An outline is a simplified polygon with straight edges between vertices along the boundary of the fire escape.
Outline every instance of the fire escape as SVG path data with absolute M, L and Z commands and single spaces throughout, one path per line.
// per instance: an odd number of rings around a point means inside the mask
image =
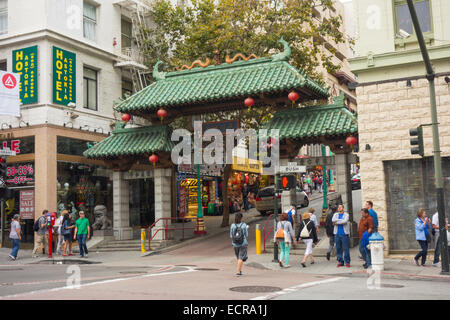
M 114 2 L 115 5 L 118 5 L 122 8 L 130 12 L 132 31 L 132 39 L 130 47 L 124 47 L 121 42 L 122 47 L 119 61 L 115 65 L 115 66 L 129 71 L 131 75 L 131 79 L 133 84 L 134 92 L 138 92 L 150 84 L 149 77 L 151 72 L 149 70 L 144 64 L 144 58 L 143 51 L 147 38 L 150 35 L 144 30 L 147 30 L 148 23 L 145 17 L 145 12 L 148 7 L 144 1 L 134 0 L 119 0 Z

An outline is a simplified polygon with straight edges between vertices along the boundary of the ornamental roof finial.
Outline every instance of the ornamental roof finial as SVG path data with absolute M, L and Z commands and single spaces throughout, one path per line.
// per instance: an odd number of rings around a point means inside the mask
M 291 53 L 291 49 L 288 43 L 282 37 L 277 41 L 282 44 L 284 48 L 284 51 L 277 54 L 271 56 L 273 62 L 274 61 L 288 61 L 290 57 Z
M 165 73 L 158 70 L 160 65 L 163 63 L 162 61 L 158 60 L 156 64 L 154 66 L 152 75 L 155 80 L 164 80 L 165 78 Z

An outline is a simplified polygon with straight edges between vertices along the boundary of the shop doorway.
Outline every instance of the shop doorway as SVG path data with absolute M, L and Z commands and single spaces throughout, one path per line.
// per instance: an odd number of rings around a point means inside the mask
M 133 229 L 133 238 L 136 239 L 140 238 L 140 228 L 147 228 L 155 222 L 155 207 L 154 184 L 154 180 L 149 178 L 146 179 L 142 179 L 130 180 L 129 184 L 130 200 L 129 209 L 130 225 Z

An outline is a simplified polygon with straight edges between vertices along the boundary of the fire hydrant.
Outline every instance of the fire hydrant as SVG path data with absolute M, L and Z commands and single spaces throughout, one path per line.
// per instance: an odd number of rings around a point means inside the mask
M 384 238 L 381 234 L 377 233 L 373 233 L 369 238 L 369 246 L 371 253 L 372 270 L 377 271 L 383 271 L 384 269 Z

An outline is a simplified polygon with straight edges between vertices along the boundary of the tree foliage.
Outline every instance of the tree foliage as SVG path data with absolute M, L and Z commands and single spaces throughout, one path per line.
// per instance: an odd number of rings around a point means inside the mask
M 247 56 L 253 53 L 259 57 L 268 56 L 282 48 L 277 41 L 282 37 L 290 44 L 292 51 L 290 63 L 295 67 L 304 70 L 312 78 L 320 82 L 322 75 L 316 70 L 320 66 L 332 73 L 338 71 L 340 67 L 332 62 L 333 53 L 323 48 L 323 40 L 330 40 L 337 44 L 345 42 L 344 34 L 340 30 L 343 17 L 337 16 L 319 20 L 315 15 L 314 8 L 319 12 L 333 9 L 333 0 L 192 0 L 185 6 L 172 5 L 169 0 L 158 0 L 151 2 L 148 16 L 151 23 L 144 30 L 148 36 L 143 48 L 147 64 L 151 67 L 159 60 L 165 62 L 165 71 L 173 71 L 185 64 L 189 66 L 196 59 L 204 61 L 208 58 L 214 61 L 215 51 L 219 54 L 221 62 L 225 62 L 226 55 L 232 57 L 239 52 Z M 257 127 L 272 117 L 272 109 L 268 108 L 256 109 L 209 115 L 206 120 L 227 119 L 239 117 L 245 127 Z M 185 124 L 185 120 L 180 119 L 179 124 Z

